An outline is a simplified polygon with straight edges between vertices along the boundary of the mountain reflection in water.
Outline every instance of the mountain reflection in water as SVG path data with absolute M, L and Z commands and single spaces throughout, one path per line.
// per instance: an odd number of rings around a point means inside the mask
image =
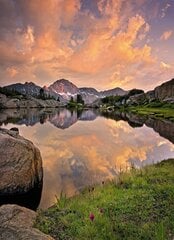
M 46 123 L 48 121 L 54 125 L 55 127 L 63 129 L 68 128 L 72 125 L 76 123 L 78 120 L 85 121 L 95 120 L 95 118 L 100 114 L 96 112 L 98 111 L 88 110 L 80 110 L 74 111 L 76 110 L 60 109 L 41 109 L 39 110 L 34 108 L 32 109 L 18 109 L 13 109 L 1 110 L 0 115 L 0 125 L 4 124 L 5 125 L 12 123 L 19 125 L 25 124 L 27 126 L 33 126 L 37 123 L 39 122 L 42 124 Z
M 62 191 L 69 196 L 76 194 L 84 187 L 110 179 L 117 175 L 120 169 L 127 167 L 133 163 L 138 167 L 172 157 L 174 157 L 174 126 L 172 122 L 164 120 L 157 120 L 150 118 L 140 116 L 130 113 L 113 112 L 109 113 L 101 113 L 97 110 L 90 109 L 81 111 L 72 111 L 65 109 L 31 109 L 27 111 L 25 108 L 18 110 L 5 110 L 0 113 L 0 124 L 4 127 L 10 128 L 15 126 L 19 128 L 20 134 L 29 139 L 40 149 L 43 161 L 44 173 L 43 188 L 40 206 L 43 208 L 51 206 L 55 201 L 55 195 L 59 196 Z

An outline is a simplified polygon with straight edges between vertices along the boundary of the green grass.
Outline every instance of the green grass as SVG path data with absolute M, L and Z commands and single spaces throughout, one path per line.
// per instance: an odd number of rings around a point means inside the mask
M 148 115 L 148 116 L 150 115 L 154 117 L 155 118 L 168 119 L 172 121 L 174 121 L 174 105 L 168 106 L 170 105 L 165 105 L 167 106 L 160 107 L 144 106 L 129 107 L 129 110 L 133 112 L 133 113 L 137 113 L 141 115 Z
M 85 190 L 77 196 L 68 199 L 62 194 L 60 198 L 53 207 L 45 211 L 39 211 L 37 220 L 35 226 L 44 232 L 51 235 L 56 239 L 73 239 L 86 240 L 90 239 L 101 240 L 117 239 L 136 240 L 152 240 L 174 239 L 174 160 L 171 159 L 152 166 L 145 167 L 139 170 L 133 169 L 129 172 L 120 174 L 114 181 L 99 185 Z M 93 213 L 95 218 L 92 222 L 89 217 L 90 213 Z

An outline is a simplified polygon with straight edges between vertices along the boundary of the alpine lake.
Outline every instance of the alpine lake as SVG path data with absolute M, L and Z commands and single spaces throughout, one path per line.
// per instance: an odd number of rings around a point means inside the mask
M 101 184 L 106 181 L 117 177 L 120 171 L 127 170 L 133 166 L 139 168 L 146 165 L 156 163 L 165 159 L 174 158 L 174 123 L 167 120 L 153 118 L 148 116 L 144 117 L 136 114 L 116 111 L 112 112 L 102 112 L 92 109 L 78 110 L 69 110 L 64 108 L 60 109 L 57 108 L 53 109 L 9 109 L 0 111 L 0 126 L 9 129 L 16 126 L 19 130 L 20 135 L 30 140 L 40 149 L 42 157 L 44 177 L 43 178 L 43 186 L 39 194 L 33 194 L 25 201 L 30 202 L 30 208 L 40 208 L 45 209 L 53 205 L 62 193 L 69 197 L 77 194 L 84 189 L 95 184 Z M 27 205 L 24 201 L 21 205 Z

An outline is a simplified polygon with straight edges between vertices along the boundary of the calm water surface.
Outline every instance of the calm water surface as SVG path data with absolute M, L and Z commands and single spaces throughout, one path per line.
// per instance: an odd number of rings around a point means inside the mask
M 39 207 L 46 208 L 55 203 L 55 196 L 58 196 L 62 192 L 69 196 L 76 194 L 85 187 L 95 183 L 100 183 L 108 179 L 115 177 L 121 169 L 129 167 L 132 163 L 138 167 L 148 164 L 157 162 L 174 156 L 174 124 L 167 121 L 155 120 L 150 118 L 146 119 L 132 114 L 114 113 L 108 113 L 102 114 L 93 110 L 85 110 L 81 112 L 71 111 L 65 109 L 57 110 L 34 110 L 7 110 L 0 113 L 0 120 L 1 126 L 7 128 L 18 127 L 21 135 L 30 140 L 40 149 L 43 161 L 44 174 L 42 195 Z

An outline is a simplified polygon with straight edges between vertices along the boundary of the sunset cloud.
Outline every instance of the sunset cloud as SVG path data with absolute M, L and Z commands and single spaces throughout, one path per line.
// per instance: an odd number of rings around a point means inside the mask
M 51 0 L 47 1 L 37 0 L 21 0 L 17 1 L 11 0 L 0 0 L 0 66 L 1 84 L 4 85 L 17 81 L 18 82 L 33 81 L 37 84 L 42 85 L 48 85 L 57 79 L 62 78 L 67 78 L 79 86 L 89 86 L 103 89 L 115 86 L 121 86 L 126 88 L 142 86 L 148 89 L 152 86 L 155 86 L 155 81 L 147 83 L 147 77 L 156 73 L 163 81 L 161 73 L 162 69 L 160 66 L 161 62 L 167 62 L 170 66 L 173 58 L 170 54 L 170 59 L 163 60 L 163 55 L 156 50 L 161 48 L 162 41 L 154 45 L 155 37 L 157 41 L 159 37 L 152 32 L 156 29 L 154 18 L 150 19 L 149 14 L 150 11 L 159 11 L 156 17 L 162 12 L 166 19 L 173 5 L 168 2 L 165 6 L 161 3 L 148 5 L 148 1 L 144 0 L 140 1 L 136 0 L 134 5 L 132 1 L 127 2 L 120 0 L 98 0 L 94 1 L 90 0 Z M 171 38 L 174 30 L 171 25 L 168 31 L 162 31 L 161 40 L 167 40 Z M 165 77 L 170 78 L 174 72 L 172 66 L 170 72 L 166 73 Z M 169 43 L 167 49 L 173 48 Z
M 23 31 L 22 29 L 18 28 L 16 30 L 15 39 L 16 43 L 15 41 L 15 47 L 17 52 L 22 52 L 24 54 L 29 51 L 31 51 L 32 48 L 34 44 L 35 40 L 34 36 L 34 32 L 33 27 L 29 26 L 27 26 L 27 29 Z
M 173 32 L 174 31 L 166 31 L 161 35 L 160 39 L 163 40 L 167 40 L 172 36 Z
M 137 15 L 130 19 L 124 32 L 120 30 L 117 34 L 112 34 L 113 31 L 108 31 L 110 25 L 106 25 L 106 31 L 98 29 L 95 33 L 89 34 L 88 38 L 80 49 L 72 55 L 69 66 L 75 71 L 79 71 L 84 72 L 91 74 L 99 72 L 105 67 L 107 68 L 111 68 L 115 65 L 120 64 L 134 64 L 137 60 L 140 62 L 152 62 L 153 58 L 151 55 L 151 47 L 145 44 L 141 47 L 135 47 L 133 46 L 136 42 L 140 30 L 142 30 L 144 34 L 147 33 L 147 28 L 145 20 L 139 15 Z
M 170 67 L 172 66 L 164 62 L 161 62 L 160 67 L 161 65 L 161 68 L 168 69 L 172 68 Z
M 10 77 L 12 77 L 12 78 L 18 74 L 18 70 L 13 67 L 10 67 L 6 69 L 6 70 Z

